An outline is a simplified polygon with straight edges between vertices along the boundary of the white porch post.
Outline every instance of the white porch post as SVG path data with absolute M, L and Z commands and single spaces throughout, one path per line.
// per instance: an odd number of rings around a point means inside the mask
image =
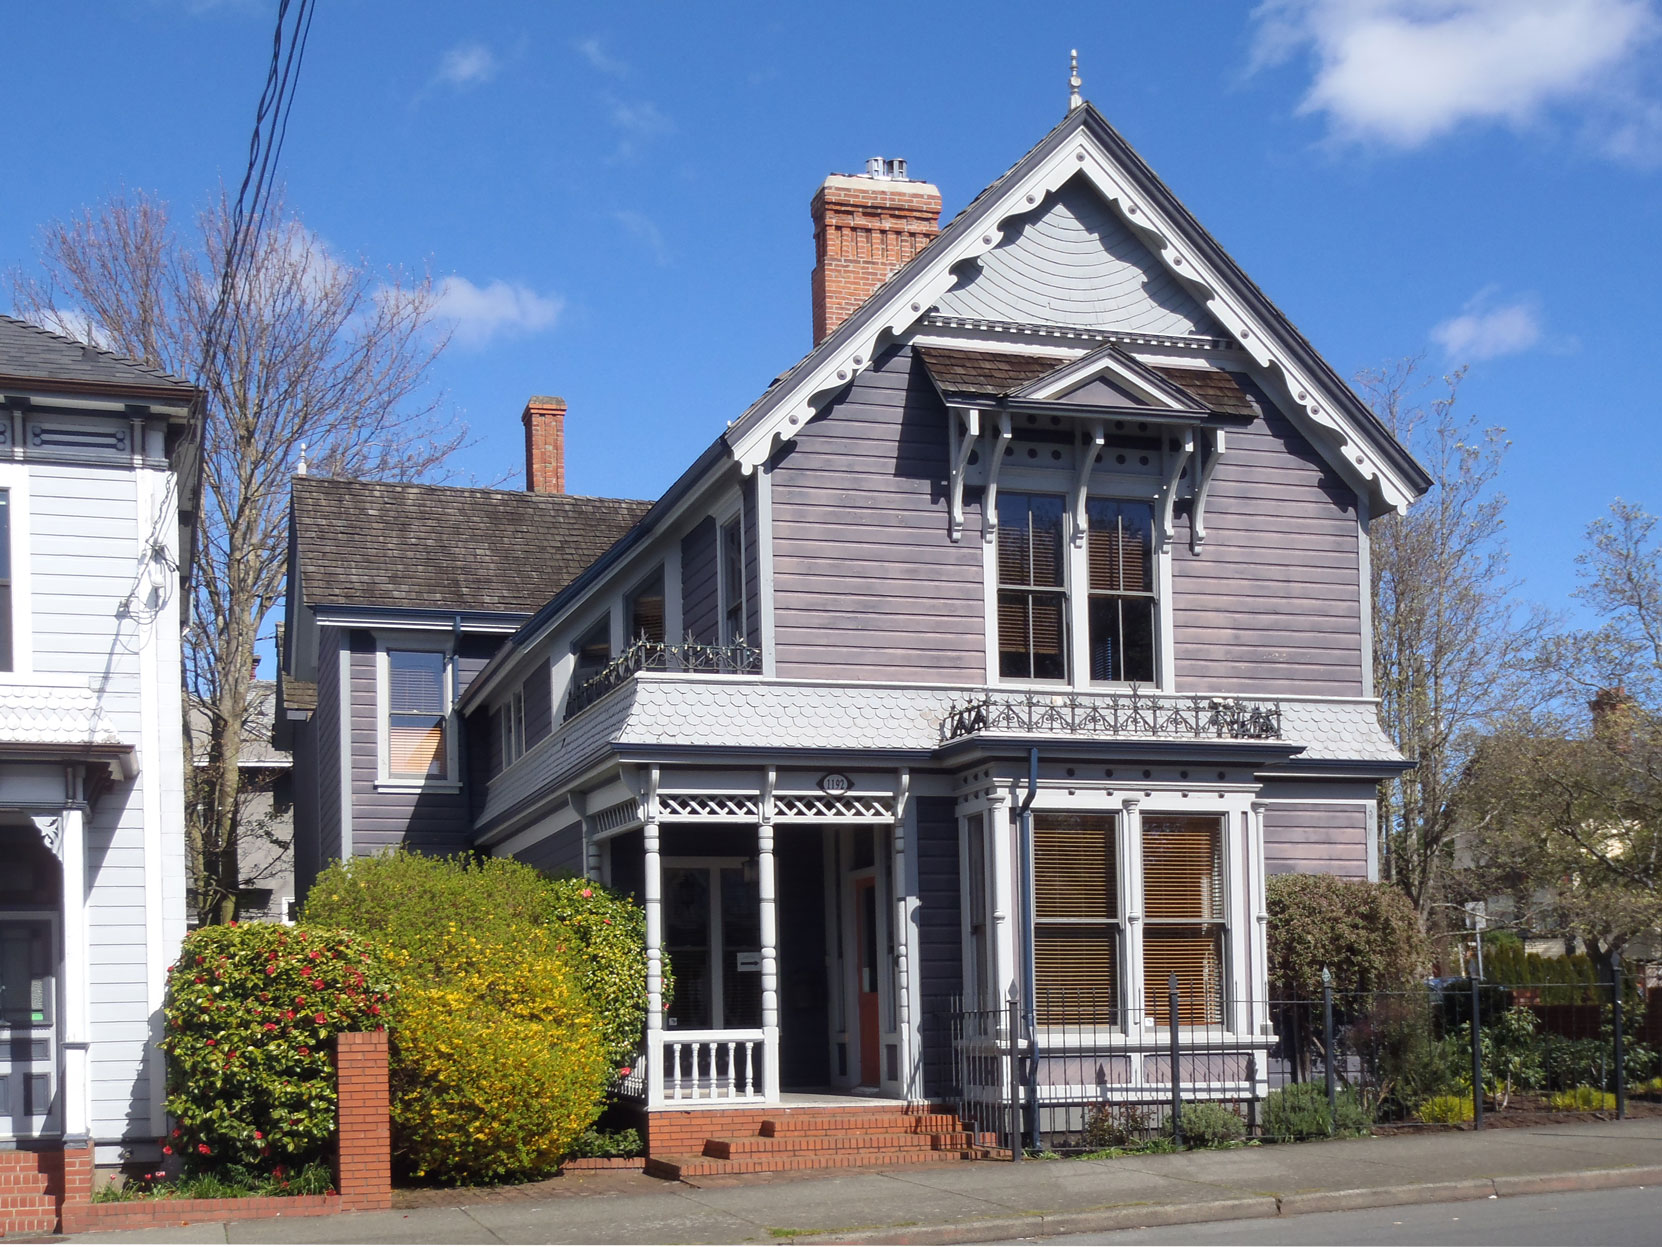
M 650 770 L 643 806 L 643 833 L 644 855 L 643 884 L 646 924 L 648 1005 L 646 1054 L 648 1063 L 646 1083 L 649 1108 L 662 1106 L 665 1070 L 663 1065 L 662 916 L 662 885 L 657 794 L 660 772 L 655 765 Z
M 1125 945 L 1123 975 L 1124 989 L 1123 993 L 1127 1030 L 1133 1033 L 1150 1024 L 1152 1013 L 1146 1006 L 1149 988 L 1143 981 L 1142 837 L 1140 799 L 1128 797 L 1122 800 L 1122 833 L 1124 840 L 1122 856 L 1125 866 L 1120 886 L 1122 911 L 1125 915 Z
M 774 791 L 777 775 L 774 768 L 767 769 L 759 806 L 758 829 L 758 876 L 760 913 L 762 1020 L 764 1034 L 763 1057 L 763 1096 L 768 1103 L 778 1102 L 780 1093 L 780 1083 L 776 879 L 774 848 Z
M 916 1099 L 918 1072 L 914 1058 L 915 1045 L 912 1024 L 911 991 L 912 898 L 908 884 L 906 827 L 910 812 L 909 789 L 909 770 L 903 768 L 898 772 L 893 826 L 891 875 L 895 899 L 894 920 L 895 924 L 897 1025 L 902 1091 L 908 1101 Z
M 1263 802 L 1255 801 L 1250 804 L 1250 815 L 1247 821 L 1247 862 L 1243 864 L 1252 882 L 1253 911 L 1248 932 L 1250 977 L 1247 991 L 1254 1001 L 1249 1024 L 1255 1036 L 1267 1033 L 1269 1020 L 1268 1002 L 1267 929 L 1267 886 L 1264 850 L 1264 818 L 1266 807 Z
M 993 945 L 995 955 L 994 994 L 993 1007 L 1003 1007 L 1015 990 L 1016 959 L 1013 914 L 1015 910 L 1011 831 L 1007 798 L 1001 793 L 992 797 L 987 813 L 991 866 Z M 997 1028 L 1003 1033 L 1006 1022 L 1002 1013 Z
M 64 919 L 63 936 L 64 992 L 62 1043 L 63 1057 L 63 1128 L 65 1143 L 81 1143 L 91 1138 L 90 1103 L 89 1017 L 88 996 L 90 968 L 86 909 L 85 814 L 77 804 L 66 805 L 62 815 L 61 832 Z M 76 790 L 70 794 L 72 802 L 79 799 L 79 775 L 70 781 Z

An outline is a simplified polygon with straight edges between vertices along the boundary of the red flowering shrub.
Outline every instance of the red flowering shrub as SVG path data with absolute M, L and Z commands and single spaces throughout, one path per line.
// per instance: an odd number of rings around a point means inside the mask
M 388 999 L 384 976 L 366 941 L 335 931 L 259 923 L 208 927 L 190 933 L 168 975 L 162 1048 L 167 1057 L 167 1107 L 176 1124 L 163 1149 L 181 1158 L 188 1173 L 235 1166 L 266 1174 L 281 1166 L 291 1169 L 327 1158 L 336 1125 L 336 1082 L 329 1054 L 330 1041 L 341 1032 L 378 1030 Z

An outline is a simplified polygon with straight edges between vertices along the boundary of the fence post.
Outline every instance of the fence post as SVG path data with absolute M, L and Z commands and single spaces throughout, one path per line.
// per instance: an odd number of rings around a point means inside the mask
M 1473 1103 L 1474 1109 L 1473 1130 L 1483 1129 L 1484 1098 L 1481 1038 L 1480 995 L 1481 980 L 1473 976 L 1470 981 L 1471 997 L 1471 1051 L 1473 1074 Z
M 1010 1091 L 1009 1114 L 1009 1139 L 1012 1162 L 1020 1162 L 1023 1158 L 1022 1117 L 1021 1106 L 1021 1083 L 1019 1057 L 1019 1003 L 1012 988 L 1008 1004 L 1009 1079 Z
M 1618 1120 L 1626 1118 L 1626 1091 L 1625 1048 L 1623 1021 L 1623 994 L 1622 972 L 1618 956 L 1612 956 L 1613 1042 L 1613 1055 L 1615 1066 L 1616 1111 Z
M 1174 1142 L 1180 1149 L 1183 1145 L 1180 1118 L 1181 1109 L 1179 1024 L 1180 1012 L 1178 977 L 1174 970 L 1168 977 L 1168 994 L 1169 1046 L 1171 1073 L 1171 1123 Z
M 1329 1130 L 1330 1136 L 1336 1133 L 1337 1126 L 1336 1085 L 1336 1074 L 1334 1066 L 1334 1037 L 1332 981 L 1329 969 L 1324 967 L 1322 973 L 1323 1022 L 1325 1086 L 1329 1110 Z

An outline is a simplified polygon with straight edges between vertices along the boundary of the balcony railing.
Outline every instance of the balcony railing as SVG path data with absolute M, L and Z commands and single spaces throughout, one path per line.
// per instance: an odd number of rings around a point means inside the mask
M 762 652 L 741 639 L 731 644 L 718 645 L 689 642 L 674 644 L 641 640 L 630 645 L 595 675 L 576 687 L 567 699 L 565 717 L 569 718 L 586 708 L 642 670 L 670 671 L 697 674 L 761 674 Z
M 993 693 L 952 703 L 941 725 L 941 741 L 948 742 L 983 732 L 1110 737 L 1270 740 L 1281 739 L 1282 713 L 1280 702 L 1144 694 L 1134 691 L 1127 693 Z

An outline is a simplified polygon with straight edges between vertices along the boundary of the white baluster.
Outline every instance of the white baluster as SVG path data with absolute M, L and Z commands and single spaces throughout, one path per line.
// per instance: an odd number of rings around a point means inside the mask
M 746 1098 L 754 1098 L 754 1041 L 746 1041 L 745 1046 L 746 1059 L 745 1082 L 745 1092 Z
M 727 1045 L 728 1069 L 727 1077 L 726 1098 L 734 1098 L 736 1094 L 736 1081 L 737 1073 L 735 1061 L 736 1043 L 730 1040 Z
M 673 1069 L 671 1099 L 676 1100 L 681 1100 L 681 1057 L 682 1045 L 675 1042 L 672 1046 L 673 1054 Z

